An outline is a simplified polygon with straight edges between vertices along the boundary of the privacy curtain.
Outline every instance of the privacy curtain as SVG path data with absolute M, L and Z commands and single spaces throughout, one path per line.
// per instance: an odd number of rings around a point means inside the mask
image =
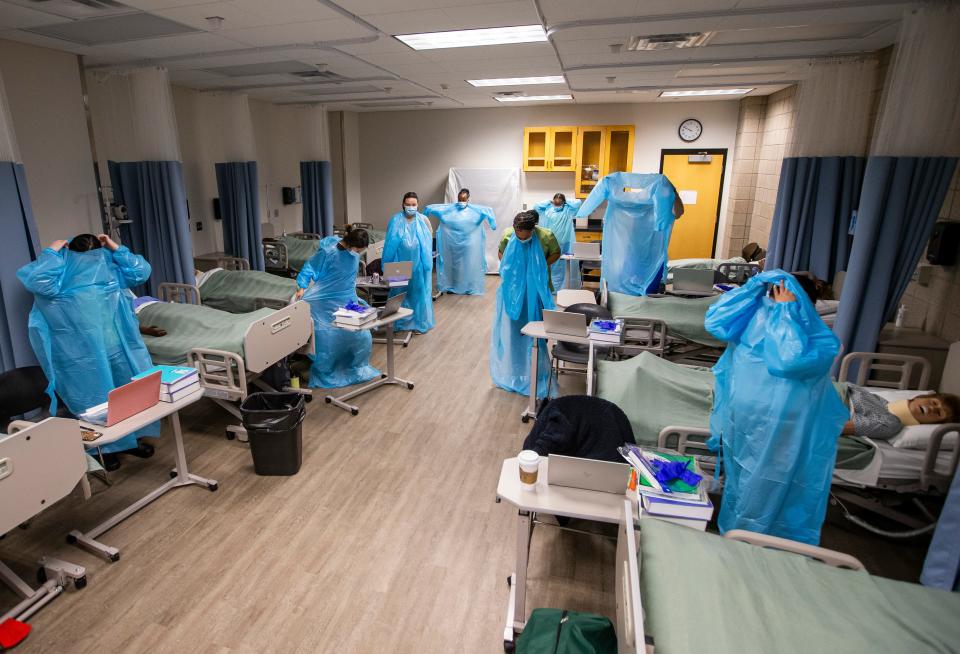
M 117 162 L 110 161 L 108 165 L 115 203 L 126 205 L 130 224 L 121 226 L 122 241 L 133 251 L 144 256 L 152 267 L 151 278 L 141 291 L 155 296 L 161 282 L 195 283 L 188 212 L 184 187 L 182 165 L 180 161 L 151 161 Z
M 957 157 L 872 157 L 867 161 L 859 207 L 856 230 L 844 284 L 843 299 L 839 307 L 834 330 L 843 343 L 845 352 L 874 351 L 882 325 L 892 318 L 929 238 L 944 200 L 957 164 Z
M 258 208 L 259 202 L 256 161 L 232 162 L 215 164 L 224 236 L 224 248 L 226 253 L 232 256 L 247 259 L 252 270 L 265 270 L 261 242 L 261 226 Z
M 332 180 L 332 170 L 330 161 L 300 161 L 303 221 L 303 231 L 324 236 L 332 235 L 334 219 Z
M 846 270 L 852 240 L 851 223 L 858 206 L 865 165 L 865 158 L 852 156 L 838 157 L 793 157 L 784 159 L 768 249 L 768 268 L 779 268 L 789 271 L 809 270 L 819 278 L 832 281 L 837 271 Z
M 16 276 L 16 271 L 36 258 L 40 251 L 38 237 L 27 187 L 23 164 L 4 161 L 0 163 L 0 232 L 3 236 L 4 254 L 0 259 L 0 367 L 5 371 L 15 368 L 37 364 L 28 336 L 28 315 L 32 306 L 33 298 Z

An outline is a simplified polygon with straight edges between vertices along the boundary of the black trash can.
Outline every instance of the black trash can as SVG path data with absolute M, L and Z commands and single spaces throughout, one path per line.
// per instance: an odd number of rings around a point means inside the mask
M 305 404 L 303 395 L 298 393 L 260 392 L 249 395 L 240 406 L 243 426 L 247 431 L 256 474 L 267 476 L 287 476 L 296 474 L 300 468 L 302 460 L 302 424 L 305 414 Z

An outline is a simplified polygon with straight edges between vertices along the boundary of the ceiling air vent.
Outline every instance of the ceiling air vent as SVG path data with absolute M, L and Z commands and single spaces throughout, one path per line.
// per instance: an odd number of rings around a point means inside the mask
M 313 82 L 329 81 L 334 82 L 347 81 L 347 78 L 343 76 L 327 70 L 322 70 L 317 69 L 291 73 L 296 77 Z
M 700 47 L 706 45 L 714 35 L 714 32 L 693 32 L 689 33 L 677 33 L 632 37 L 627 46 L 627 50 L 634 51 L 645 51 L 695 47 Z
M 5 0 L 9 3 L 62 17 L 76 19 L 107 16 L 133 12 L 135 9 L 112 0 Z

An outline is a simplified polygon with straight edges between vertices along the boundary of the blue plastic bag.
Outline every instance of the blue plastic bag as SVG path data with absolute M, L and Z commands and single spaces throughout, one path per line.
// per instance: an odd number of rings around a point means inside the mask
M 553 206 L 552 201 L 540 202 L 533 206 L 540 216 L 540 225 L 550 230 L 556 237 L 561 249 L 561 254 L 572 254 L 575 237 L 575 228 L 574 221 L 577 212 L 582 204 L 582 200 L 568 200 L 560 207 Z M 559 290 L 563 288 L 580 288 L 581 282 L 579 263 L 572 267 L 572 279 L 566 280 L 567 261 L 559 260 L 549 267 L 554 289 Z
M 316 351 L 312 358 L 309 386 L 313 387 L 334 388 L 356 384 L 371 380 L 379 376 L 380 371 L 368 364 L 372 348 L 372 336 L 369 330 L 354 332 L 339 328 L 334 325 L 334 311 L 350 303 L 359 303 L 355 288 L 359 264 L 359 255 L 347 249 L 337 248 L 340 237 L 330 236 L 321 240 L 318 251 L 302 268 L 297 277 L 298 287 L 305 288 L 314 282 L 303 295 L 303 300 L 309 303 L 314 326 Z
M 675 218 L 674 209 L 678 195 L 665 175 L 618 172 L 607 175 L 595 186 L 577 213 L 577 217 L 587 217 L 605 201 L 607 202 L 603 228 L 601 273 L 611 291 L 637 296 L 655 292 L 667 276 L 667 252 Z
M 522 394 L 530 394 L 530 361 L 532 338 L 521 334 L 521 330 L 528 322 L 542 320 L 543 309 L 555 310 L 555 304 L 549 289 L 547 263 L 535 229 L 533 235 L 525 242 L 519 240 L 515 235 L 510 238 L 500 263 L 501 283 L 497 291 L 496 306 L 492 329 L 489 362 L 490 375 L 495 385 L 506 390 Z M 538 345 L 537 397 L 546 397 L 550 373 L 550 364 L 545 339 L 540 339 Z
M 729 346 L 713 370 L 716 382 L 714 405 L 710 420 L 712 436 L 708 444 L 715 450 L 720 449 L 725 481 L 722 505 L 718 520 L 720 531 L 744 529 L 817 545 L 827 504 L 838 439 L 849 413 L 828 376 L 832 364 L 840 349 L 840 342 L 819 317 L 804 290 L 792 276 L 778 269 L 761 273 L 719 299 L 706 312 L 705 329 Z M 768 285 L 782 281 L 797 301 L 776 303 L 768 294 Z
M 390 296 L 406 292 L 402 306 L 411 309 L 414 313 L 408 318 L 399 320 L 394 324 L 397 331 L 410 330 L 426 334 L 434 325 L 432 290 L 432 271 L 433 267 L 432 250 L 432 236 L 429 221 L 423 214 L 418 213 L 413 219 L 408 219 L 402 211 L 394 214 L 389 223 L 382 255 L 382 262 L 412 261 L 412 276 L 406 288 L 398 287 L 391 289 Z
M 139 325 L 130 299 L 124 290 L 142 284 L 150 277 L 151 267 L 144 258 L 121 246 L 116 251 L 100 248 L 84 252 L 44 249 L 37 260 L 18 269 L 18 278 L 35 297 L 29 320 L 29 334 L 32 347 L 49 382 L 48 393 L 51 397 L 51 414 L 56 412 L 56 392 L 74 415 L 107 401 L 108 392 L 129 382 L 133 376 L 151 368 L 153 364 L 139 331 Z M 159 422 L 100 449 L 104 454 L 137 448 L 137 436 L 159 436 Z
M 485 275 L 487 270 L 485 252 L 486 233 L 483 227 L 485 223 L 493 230 L 497 230 L 493 209 L 472 203 L 460 208 L 459 203 L 428 205 L 424 211 L 426 215 L 437 218 L 440 224 L 436 234 L 438 256 L 436 261 L 437 269 L 437 285 L 439 291 L 456 294 L 482 295 L 485 287 Z

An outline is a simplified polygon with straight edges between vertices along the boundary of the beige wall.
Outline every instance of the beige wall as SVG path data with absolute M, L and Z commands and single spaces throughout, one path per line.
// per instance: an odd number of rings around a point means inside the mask
M 0 65 L 23 163 L 25 167 L 32 205 L 42 244 L 86 232 L 98 233 L 102 230 L 92 160 L 82 99 L 78 61 L 75 55 L 23 44 L 0 40 Z
M 363 198 L 363 220 L 382 226 L 398 210 L 403 192 L 415 189 L 424 204 L 442 201 L 449 167 L 502 168 L 521 168 L 523 127 L 546 125 L 583 125 L 632 124 L 637 127 L 633 167 L 635 172 L 658 172 L 661 148 L 726 148 L 732 153 L 736 136 L 738 105 L 737 101 L 703 102 L 549 106 L 363 113 L 360 117 L 360 175 Z M 558 191 L 573 197 L 574 173 L 532 172 L 524 174 L 523 201 L 529 205 L 549 198 Z M 694 116 L 704 124 L 703 136 L 693 144 L 684 144 L 676 134 L 680 121 Z M 721 205 L 727 204 L 725 188 Z M 476 197 L 475 201 L 482 204 L 483 198 Z

